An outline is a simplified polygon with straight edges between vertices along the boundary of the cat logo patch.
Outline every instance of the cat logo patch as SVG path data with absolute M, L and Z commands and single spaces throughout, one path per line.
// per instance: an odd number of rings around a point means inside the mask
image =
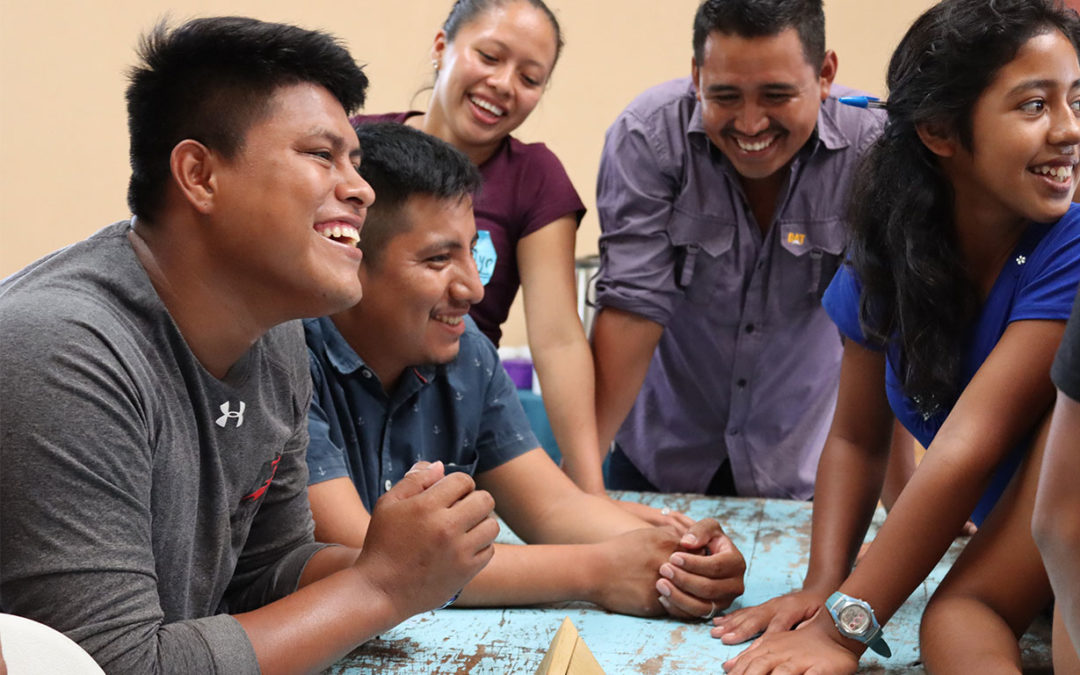
M 803 233 L 789 232 L 787 236 L 787 243 L 793 243 L 797 245 L 803 245 L 805 241 L 805 234 Z

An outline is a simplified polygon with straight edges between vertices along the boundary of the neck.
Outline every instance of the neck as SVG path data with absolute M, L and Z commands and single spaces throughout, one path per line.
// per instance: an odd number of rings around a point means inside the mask
M 990 213 L 981 213 L 978 208 L 966 208 L 955 207 L 954 211 L 955 233 L 958 247 L 966 273 L 982 298 L 986 297 L 1027 227 L 1028 222 L 1016 217 Z
M 199 223 L 146 223 L 137 220 L 128 236 L 137 257 L 166 308 L 192 352 L 208 372 L 220 379 L 275 322 L 259 322 L 253 314 L 249 295 L 232 292 L 198 238 L 179 234 L 193 231 Z
M 749 207 L 755 218 L 760 229 L 763 234 L 769 230 L 777 207 L 777 203 L 789 170 L 785 167 L 771 175 L 760 179 L 749 179 L 740 175 L 739 179 Z
M 494 154 L 502 140 L 501 138 L 492 143 L 482 145 L 468 144 L 455 137 L 443 120 L 437 109 L 433 107 L 426 113 L 409 118 L 406 123 L 428 134 L 436 137 L 452 145 L 467 156 L 474 165 L 480 166 Z
M 371 322 L 364 320 L 358 304 L 352 308 L 330 316 L 330 318 L 346 341 L 370 370 L 374 372 L 386 393 L 391 393 L 407 367 L 407 364 L 398 364 L 389 359 L 379 357 L 391 353 L 393 345 L 386 344 Z

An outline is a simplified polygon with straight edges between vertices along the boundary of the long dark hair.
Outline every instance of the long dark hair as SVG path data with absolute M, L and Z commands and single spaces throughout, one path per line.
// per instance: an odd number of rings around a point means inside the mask
M 1080 18 L 1057 0 L 944 0 L 919 17 L 907 32 L 892 57 L 888 70 L 888 118 L 883 134 L 865 156 L 853 186 L 851 262 L 862 285 L 859 312 L 863 333 L 871 340 L 899 351 L 899 373 L 904 392 L 925 416 L 954 403 L 959 394 L 965 338 L 980 307 L 977 292 L 961 265 L 954 225 L 952 188 L 934 157 L 918 137 L 917 126 L 929 124 L 953 132 L 966 149 L 972 150 L 972 109 L 999 69 L 1011 61 L 1031 37 L 1058 29 L 1076 46 L 1080 37 Z

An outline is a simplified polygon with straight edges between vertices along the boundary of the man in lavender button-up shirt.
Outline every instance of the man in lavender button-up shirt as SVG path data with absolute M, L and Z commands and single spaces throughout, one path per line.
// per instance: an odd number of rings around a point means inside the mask
M 841 350 L 840 335 L 820 305 L 820 297 L 843 258 L 846 200 L 859 157 L 880 131 L 882 117 L 876 112 L 839 105 L 832 82 L 838 65 L 835 53 L 824 50 L 824 18 L 820 0 L 707 0 L 695 18 L 692 77 L 655 86 L 634 100 L 609 129 L 600 167 L 597 204 L 602 228 L 597 300 L 601 308 L 593 332 L 597 377 L 597 411 L 601 448 L 616 440 L 608 482 L 612 488 L 811 498 L 817 463 L 835 405 Z

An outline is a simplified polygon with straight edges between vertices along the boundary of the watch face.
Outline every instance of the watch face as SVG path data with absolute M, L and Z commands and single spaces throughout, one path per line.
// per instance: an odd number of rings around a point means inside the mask
M 857 605 L 849 605 L 841 610 L 838 615 L 838 620 L 845 630 L 854 635 L 860 635 L 865 633 L 870 629 L 871 619 L 869 612 L 865 609 Z

